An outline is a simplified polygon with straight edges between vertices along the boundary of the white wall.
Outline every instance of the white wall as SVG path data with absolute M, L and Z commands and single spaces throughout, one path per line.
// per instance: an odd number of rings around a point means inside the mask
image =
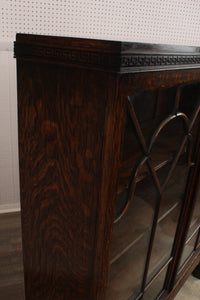
M 7 51 L 11 49 L 7 49 L 5 52 L 5 47 L 1 47 L 2 45 L 0 43 L 0 212 L 4 212 L 16 210 L 20 210 L 19 193 L 19 186 L 18 163 L 17 131 L 17 107 L 16 84 L 16 67 L 15 62 L 12 51 Z
M 51 35 L 81 37 L 139 42 L 191 45 L 200 46 L 200 0 L 53 0 L 0 0 L 0 212 L 20 209 L 19 198 L 18 152 L 17 143 L 17 113 L 15 60 L 12 51 L 16 33 L 20 32 Z
M 40 34 L 83 37 L 128 41 L 193 45 L 200 45 L 200 0 L 0 0 L 1 15 L 0 20 L 0 36 L 5 40 L 14 40 L 16 32 L 36 33 Z

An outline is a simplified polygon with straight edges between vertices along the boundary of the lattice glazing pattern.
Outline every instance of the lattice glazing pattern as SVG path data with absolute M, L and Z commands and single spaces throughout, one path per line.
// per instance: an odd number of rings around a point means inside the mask
M 182 86 L 177 88 L 177 92 L 174 109 L 173 113 L 162 121 L 155 131 L 150 141 L 149 145 L 146 144 L 142 131 L 135 112 L 134 107 L 130 98 L 128 98 L 128 111 L 130 116 L 140 144 L 142 151 L 144 155 L 141 159 L 141 162 L 137 165 L 136 169 L 133 169 L 133 174 L 129 184 L 128 191 L 129 189 L 127 200 L 124 207 L 121 212 L 115 220 L 116 223 L 121 219 L 126 212 L 130 204 L 130 202 L 133 198 L 137 180 L 137 176 L 143 164 L 146 162 L 148 166 L 149 172 L 152 176 L 156 185 L 158 192 L 162 195 L 180 156 L 187 142 L 191 136 L 191 131 L 200 110 L 200 98 L 199 100 L 193 114 L 193 115 L 190 121 L 188 117 L 184 112 L 178 112 L 181 93 Z M 166 125 L 176 118 L 180 118 L 184 121 L 185 125 L 185 135 L 175 156 L 172 163 L 168 173 L 163 183 L 161 184 L 158 177 L 154 166 L 153 165 L 151 157 L 151 153 L 153 146 L 161 131 Z
M 182 112 L 180 103 L 183 89 L 184 89 L 184 85 L 180 85 L 176 91 L 176 96 L 171 114 L 164 118 L 156 128 L 149 142 L 147 143 L 138 119 L 134 106 L 134 96 L 128 97 L 128 111 L 132 124 L 133 130 L 136 134 L 142 153 L 139 163 L 133 166 L 132 173 L 127 189 L 128 190 L 126 199 L 122 208 L 118 213 L 114 222 L 117 223 L 125 216 L 129 209 L 131 202 L 134 201 L 134 196 L 138 180 L 138 176 L 140 176 L 140 172 L 144 165 L 146 165 L 148 169 L 148 174 L 152 179 L 152 183 L 155 187 L 158 195 L 155 206 L 153 220 L 149 242 L 148 250 L 146 254 L 146 261 L 141 288 L 141 292 L 137 299 L 140 299 L 149 288 L 156 278 L 160 276 L 167 268 L 174 258 L 170 253 L 172 251 L 173 239 L 170 243 L 169 249 L 169 255 L 165 260 L 157 271 L 151 274 L 150 269 L 155 240 L 155 236 L 157 231 L 157 226 L 159 222 L 159 216 L 162 200 L 169 188 L 168 184 L 171 179 L 176 167 L 177 167 L 184 152 L 188 168 L 194 163 L 191 160 L 191 147 L 192 131 L 195 123 L 198 119 L 200 108 L 199 86 L 197 99 L 193 112 L 188 112 L 189 114 Z M 166 173 L 162 179 L 160 178 L 152 159 L 152 150 L 162 131 L 167 125 L 179 119 L 183 124 L 183 135 L 181 138 L 178 149 L 174 150 L 174 155 L 168 164 L 169 166 Z M 180 212 L 181 203 L 178 204 L 179 209 L 174 221 L 175 231 L 179 214 Z M 181 176 L 185 177 L 182 173 Z

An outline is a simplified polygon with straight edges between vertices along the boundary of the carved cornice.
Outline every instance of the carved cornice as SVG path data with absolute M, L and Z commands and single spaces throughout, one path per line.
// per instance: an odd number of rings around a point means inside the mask
M 19 42 L 15 42 L 15 47 L 14 49 L 15 57 L 20 58 L 29 59 L 33 59 L 52 60 L 52 62 L 61 62 L 67 64 L 79 65 L 91 68 L 101 69 L 118 70 L 120 71 L 124 69 L 131 68 L 154 67 L 164 67 L 190 65 L 200 65 L 200 54 L 186 55 L 188 54 L 168 54 L 170 55 L 162 54 L 139 54 L 133 53 L 133 54 L 98 52 L 100 51 L 93 51 L 65 48 L 61 48 L 43 45 L 35 45 L 23 44 Z
M 133 54 L 135 55 L 123 55 L 121 59 L 121 66 L 124 67 L 133 67 L 152 66 L 177 65 L 196 64 L 200 64 L 200 55 L 137 55 Z

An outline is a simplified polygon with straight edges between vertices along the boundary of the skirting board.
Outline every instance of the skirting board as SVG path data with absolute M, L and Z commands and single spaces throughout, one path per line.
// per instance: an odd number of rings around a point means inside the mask
M 20 205 L 19 203 L 12 203 L 10 204 L 3 204 L 1 205 L 0 203 L 0 214 L 3 213 L 7 213 L 20 211 L 21 210 Z

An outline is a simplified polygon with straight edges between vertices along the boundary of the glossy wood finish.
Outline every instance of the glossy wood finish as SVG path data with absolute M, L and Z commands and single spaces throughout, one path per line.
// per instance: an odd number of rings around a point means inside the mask
M 48 65 L 36 64 L 18 61 L 19 141 L 21 195 L 23 236 L 26 295 L 28 299 L 65 297 L 75 299 L 90 299 L 91 287 L 99 286 L 98 275 L 106 273 L 107 257 L 107 243 L 110 239 L 110 233 L 102 230 L 101 226 L 111 228 L 114 198 L 115 194 L 113 190 L 116 185 L 117 175 L 116 171 L 119 153 L 121 125 L 112 118 L 121 112 L 114 102 L 106 103 L 107 98 L 115 100 L 115 78 L 106 76 L 102 73 L 97 74 L 93 72 L 67 69 L 60 67 L 49 69 Z M 92 82 L 97 80 L 97 75 L 99 84 L 94 88 Z M 105 219 L 104 214 L 110 210 L 109 218 Z M 99 255 L 106 260 L 99 263 L 98 259 Z M 81 101 L 79 91 L 82 84 Z M 118 141 L 111 142 L 115 136 Z M 107 165 L 112 162 L 112 169 Z M 29 72 L 33 74 L 29 78 Z M 79 81 L 74 80 L 78 77 Z
M 46 36 L 19 34 L 18 33 L 15 45 L 15 55 L 19 58 L 45 61 L 49 63 L 57 63 L 79 67 L 84 67 L 92 69 L 121 73 L 130 73 L 151 70 L 155 70 L 179 69 L 180 67 L 187 68 L 197 68 L 200 63 L 200 48 L 196 47 L 169 45 L 155 44 L 128 43 L 126 42 L 99 40 L 74 38 L 65 38 Z
M 187 103 L 194 104 L 198 96 L 200 77 L 200 48 L 190 47 L 140 44 L 28 35 L 18 35 L 15 47 L 15 55 L 17 59 L 19 131 L 20 184 L 21 192 L 23 249 L 26 299 L 82 299 L 100 300 L 107 299 L 129 299 L 133 291 L 132 281 L 134 272 L 136 284 L 141 273 L 137 299 L 155 297 L 159 293 L 166 298 L 173 296 L 187 276 L 192 272 L 200 258 L 198 250 L 187 260 L 192 263 L 191 267 L 186 266 L 180 274 L 178 284 L 175 279 L 192 213 L 199 175 L 198 169 L 200 157 L 197 145 L 188 148 L 189 152 L 185 151 L 192 123 L 192 118 L 196 120 L 196 115 L 192 115 Z M 113 226 L 115 210 L 125 199 L 133 169 L 140 158 L 144 158 L 142 172 L 138 168 L 137 186 L 141 185 L 136 204 L 127 208 L 127 216 Z M 180 196 L 172 198 L 176 184 L 171 188 L 170 179 L 180 158 L 187 161 L 190 168 L 189 175 L 184 182 L 180 183 Z M 163 251 L 167 246 L 169 251 L 161 256 L 165 258 L 158 263 L 155 245 L 160 245 Z M 116 279 L 116 286 L 119 290 L 121 283 L 120 298 L 112 293 L 112 278 Z M 164 240 L 157 230 L 158 226 L 168 235 L 173 232 L 171 239 Z M 137 244 L 138 236 L 145 233 L 147 228 L 146 249 L 141 239 Z M 172 122 L 178 118 L 182 118 L 184 125 L 178 125 Z M 131 277 L 128 293 L 126 289 L 128 271 Z M 163 191 L 166 187 L 167 200 L 162 203 Z M 157 196 L 153 200 L 152 193 L 152 184 L 156 190 Z M 150 171 L 151 177 L 149 190 L 146 180 Z M 149 216 L 149 227 L 145 222 L 145 216 Z M 160 144 L 165 149 L 166 153 L 160 151 Z M 131 101 L 136 105 L 131 112 Z M 125 263 L 119 259 L 125 255 Z M 129 107 L 129 117 L 127 117 L 127 107 Z M 171 122 L 172 126 L 164 126 Z M 160 181 L 162 175 L 165 181 Z M 181 112 L 179 116 L 179 103 Z

